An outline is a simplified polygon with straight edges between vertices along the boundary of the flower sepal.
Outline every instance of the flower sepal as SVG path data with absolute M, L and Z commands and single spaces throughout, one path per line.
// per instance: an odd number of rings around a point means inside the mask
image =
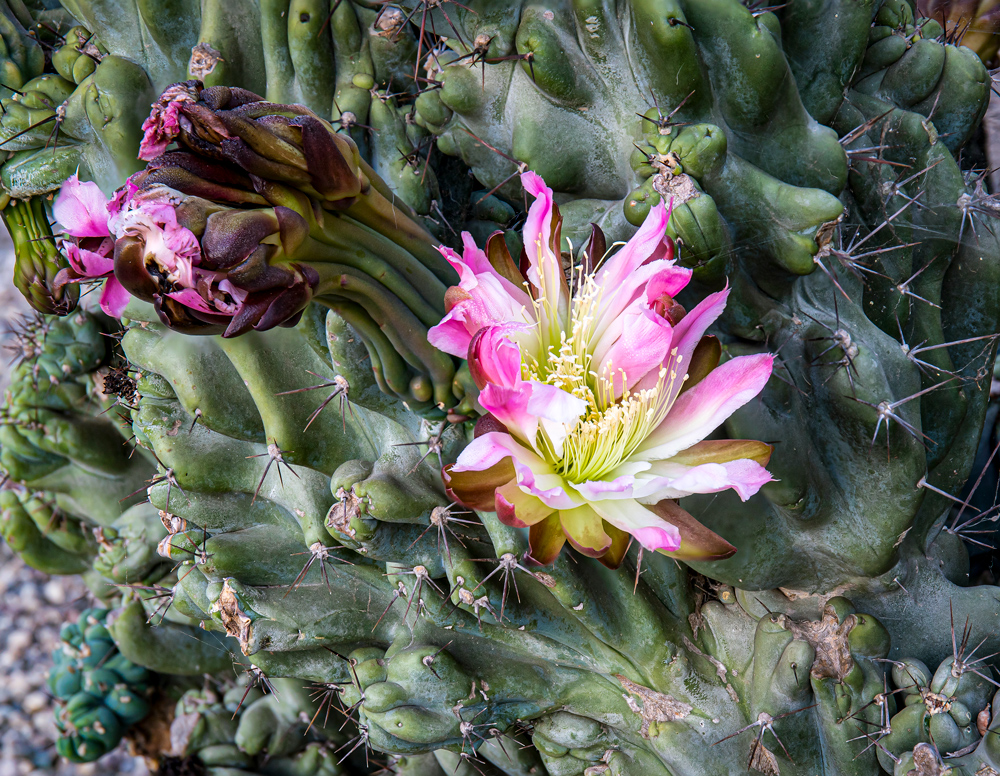
M 675 526 L 679 531 L 681 540 L 679 548 L 671 551 L 663 549 L 658 550 L 661 554 L 683 561 L 716 561 L 732 557 L 738 549 L 720 536 L 703 525 L 673 500 L 664 500 L 647 508 L 665 521 Z

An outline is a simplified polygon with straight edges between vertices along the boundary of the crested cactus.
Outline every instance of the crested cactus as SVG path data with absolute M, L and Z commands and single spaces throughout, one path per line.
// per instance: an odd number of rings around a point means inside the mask
M 112 321 L 101 315 L 79 310 L 67 317 L 43 316 L 25 321 L 15 340 L 19 360 L 3 400 L 0 433 L 0 457 L 6 477 L 34 490 L 47 492 L 64 511 L 94 526 L 109 525 L 121 516 L 122 506 L 154 471 L 144 450 L 131 455 L 116 409 L 117 403 L 132 401 L 133 381 L 121 363 L 115 363 Z
M 241 670 L 279 693 L 190 691 L 177 706 L 168 772 L 354 773 L 368 749 L 389 755 L 386 771 L 401 774 L 879 774 L 996 774 L 996 587 L 970 578 L 969 546 L 992 544 L 994 508 L 978 487 L 993 463 L 984 430 L 1000 315 L 997 201 L 962 156 L 985 111 L 990 78 L 979 57 L 906 0 L 800 0 L 776 7 L 735 0 L 572 1 L 155 3 L 67 0 L 56 47 L 42 64 L 10 52 L 20 80 L 0 127 L 11 156 L 0 169 L 18 249 L 18 283 L 40 311 L 69 313 L 80 285 L 104 281 L 100 307 L 123 322 L 119 354 L 89 302 L 48 327 L 16 373 L 0 441 L 0 462 L 16 485 L 3 491 L 5 537 L 54 571 L 84 571 L 118 585 L 106 628 L 124 659 L 148 671 L 188 677 Z M 125 436 L 103 415 L 112 389 L 131 429 Z M 348 734 L 322 717 L 336 702 L 352 720 Z M 129 460 L 119 442 L 133 433 L 138 452 Z M 137 488 L 150 504 L 127 504 Z

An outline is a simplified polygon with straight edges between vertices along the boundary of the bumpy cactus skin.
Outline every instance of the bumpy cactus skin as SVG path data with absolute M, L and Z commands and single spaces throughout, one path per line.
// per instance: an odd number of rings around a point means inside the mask
M 340 731 L 339 715 L 324 717 L 325 708 L 298 682 L 291 680 L 277 680 L 270 684 L 270 694 L 265 695 L 260 689 L 238 685 L 223 693 L 207 690 L 188 690 L 178 702 L 171 728 L 172 749 L 160 768 L 167 773 L 203 772 L 208 776 L 235 776 L 242 773 L 281 776 L 351 776 L 358 773 L 367 773 L 368 769 L 358 770 L 336 749 L 347 741 L 349 733 Z
M 119 397 L 103 393 L 113 354 L 113 321 L 102 315 L 80 310 L 67 317 L 44 316 L 26 321 L 18 336 L 19 359 L 1 407 L 3 422 L 0 428 L 0 465 L 9 478 L 36 491 L 45 491 L 64 512 L 95 526 L 109 526 L 121 515 L 123 502 L 156 472 L 144 450 L 131 455 L 114 405 Z
M 364 738 L 377 750 L 400 753 L 413 768 L 438 768 L 415 755 L 434 749 L 446 773 L 473 755 L 492 764 L 497 773 L 577 773 L 604 764 L 621 773 L 691 772 L 683 763 L 697 761 L 705 773 L 723 772 L 731 763 L 777 756 L 786 772 L 873 773 L 876 755 L 855 739 L 856 719 L 876 719 L 869 702 L 880 689 L 890 637 L 879 623 L 843 599 L 831 599 L 817 617 L 754 613 L 753 597 L 725 586 L 713 602 L 695 600 L 683 570 L 664 557 L 645 558 L 637 585 L 634 554 L 617 573 L 585 558 L 565 556 L 538 572 L 519 566 L 526 539 L 484 513 L 483 524 L 450 512 L 437 471 L 436 455 L 410 443 L 430 438 L 438 430 L 370 389 L 371 378 L 357 368 L 359 344 L 333 314 L 311 309 L 299 326 L 228 340 L 208 336 L 193 341 L 142 318 L 137 305 L 122 347 L 147 381 L 133 415 L 135 432 L 176 477 L 176 486 L 161 482 L 149 490 L 152 503 L 169 514 L 175 532 L 161 543 L 173 559 L 191 564 L 174 590 L 175 607 L 221 636 L 267 675 L 343 684 L 344 706 L 356 705 Z M 768 720 L 799 766 L 792 766 L 768 731 L 761 750 L 754 745 L 757 728 L 710 747 L 749 722 Z M 168 649 L 149 649 L 143 665 L 165 672 L 178 668 Z M 315 408 L 346 384 L 348 402 L 337 404 L 337 397 L 303 430 Z M 451 430 L 440 439 L 443 460 L 453 459 L 460 441 Z M 143 615 L 137 601 L 121 612 L 112 632 Z M 180 620 L 150 630 L 149 639 L 172 638 Z M 527 750 L 518 720 L 535 720 Z M 835 751 L 837 766 L 821 766 Z M 330 382 L 326 391 L 301 389 Z
M 60 637 L 63 643 L 53 654 L 54 666 L 49 675 L 49 687 L 60 706 L 56 718 L 57 726 L 63 735 L 57 741 L 58 753 L 74 762 L 92 762 L 114 748 L 127 728 L 145 717 L 149 711 L 147 700 L 151 675 L 145 669 L 130 662 L 118 651 L 105 625 L 108 609 L 87 609 L 81 614 L 78 622 L 64 625 Z
M 619 238 L 661 197 L 672 198 L 682 257 L 710 287 L 727 276 L 733 291 L 724 324 L 732 354 L 780 346 L 781 366 L 766 392 L 731 422 L 728 431 L 776 443 L 771 469 L 780 481 L 766 486 L 749 511 L 729 495 L 688 500 L 694 515 L 740 548 L 732 559 L 693 567 L 731 585 L 752 589 L 783 588 L 810 594 L 851 586 L 850 596 L 933 662 L 944 655 L 948 633 L 906 624 L 899 612 L 911 595 L 933 608 L 954 599 L 955 611 L 980 622 L 993 612 L 993 588 L 959 588 L 963 552 L 958 535 L 943 528 L 950 493 L 958 493 L 967 476 L 983 419 L 992 340 L 976 339 L 997 331 L 997 241 L 978 208 L 986 195 L 962 174 L 954 157 L 984 115 L 988 74 L 972 51 L 942 43 L 935 22 L 916 19 L 907 2 L 796 2 L 775 12 L 752 11 L 728 0 L 629 3 L 615 14 L 595 3 L 552 4 L 549 8 L 482 2 L 448 13 L 466 41 L 489 42 L 481 57 L 456 41 L 430 64 L 441 87 L 417 100 L 417 121 L 438 135 L 439 148 L 462 157 L 488 185 L 501 183 L 515 166 L 471 135 L 524 163 L 574 199 L 561 206 L 576 246 L 591 220 Z M 944 574 L 922 560 L 946 557 Z M 439 31 L 449 26 L 438 9 L 433 17 Z
M 93 567 L 117 582 L 157 585 L 157 595 L 128 592 L 107 625 L 122 655 L 151 671 L 191 676 L 230 673 L 235 662 L 280 684 L 278 696 L 250 694 L 237 724 L 230 699 L 192 692 L 178 706 L 176 759 L 196 759 L 210 773 L 349 773 L 328 748 L 368 747 L 392 755 L 388 771 L 413 776 L 461 774 L 711 775 L 740 772 L 849 776 L 1000 773 L 1000 700 L 990 701 L 990 668 L 965 649 L 985 638 L 976 656 L 1000 650 L 995 586 L 970 584 L 964 529 L 952 513 L 980 447 L 1000 315 L 1000 254 L 992 199 L 957 159 L 985 112 L 990 77 L 973 52 L 949 44 L 903 0 L 797 0 L 773 11 L 736 0 L 403 2 L 377 11 L 375 3 L 65 0 L 104 57 L 66 99 L 67 128 L 82 86 L 106 70 L 108 95 L 143 94 L 190 75 L 307 105 L 351 134 L 373 168 L 444 236 L 442 198 L 470 195 L 472 183 L 423 173 L 422 142 L 464 160 L 478 181 L 464 214 L 478 240 L 523 204 L 512 173 L 524 164 L 556 189 L 574 250 L 598 222 L 612 240 L 626 238 L 662 198 L 674 203 L 670 228 L 695 276 L 683 305 L 729 283 L 731 297 L 717 333 L 728 356 L 777 350 L 776 373 L 763 393 L 728 421 L 725 436 L 773 443 L 772 482 L 745 505 L 733 493 L 685 499 L 682 506 L 739 550 L 727 561 L 681 563 L 632 548 L 618 571 L 567 550 L 548 568 L 528 565 L 524 533 L 450 504 L 438 473 L 472 437 L 471 424 L 429 422 L 379 390 L 359 332 L 335 312 L 313 304 L 296 327 L 226 339 L 170 333 L 141 302 L 130 305 L 121 347 L 137 374 L 131 417 L 140 463 L 125 463 L 97 438 L 69 432 L 97 415 L 62 397 L 70 354 L 55 352 L 52 390 L 19 366 L 0 459 L 13 478 L 63 500 L 69 513 L 106 528 L 93 546 L 45 535 L 32 494 L 4 492 L 5 513 L 67 555 L 51 566 Z M 302 694 L 306 680 L 341 699 L 358 726 L 354 740 L 316 721 L 308 745 L 288 735 L 317 710 Z M 82 500 L 98 474 L 115 483 L 114 500 L 146 484 L 150 503 L 126 512 Z M 73 36 L 52 63 L 60 79 L 77 81 Z M 431 55 L 406 25 L 448 36 Z M 126 129 L 132 105 L 101 100 Z M 953 644 L 951 621 L 970 624 L 971 641 Z M 25 407 L 63 434 L 38 434 Z M 408 82 L 419 49 L 428 81 Z M 42 172 L 26 168 L 24 186 L 43 185 Z M 36 132 L 21 151 L 42 154 Z

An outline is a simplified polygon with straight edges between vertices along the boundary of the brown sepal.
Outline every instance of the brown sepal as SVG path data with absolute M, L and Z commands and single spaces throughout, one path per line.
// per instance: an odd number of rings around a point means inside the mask
M 323 196 L 337 199 L 357 197 L 361 190 L 361 186 L 357 173 L 344 157 L 333 137 L 330 129 L 321 120 L 308 116 L 297 118 L 295 124 L 301 127 L 303 151 L 314 188 Z
M 251 256 L 265 238 L 279 231 L 279 223 L 274 212 L 269 209 L 259 209 L 245 210 L 233 209 L 213 214 L 208 218 L 204 234 L 201 241 L 202 257 L 202 266 L 207 269 L 224 271 L 235 267 Z
M 481 471 L 470 471 L 454 472 L 452 463 L 442 468 L 442 478 L 450 498 L 461 503 L 469 508 L 484 511 L 495 511 L 495 490 L 515 478 L 515 473 L 512 461 L 509 456 L 488 469 Z
M 478 438 L 487 433 L 497 432 L 508 433 L 507 427 L 491 414 L 487 413 L 477 419 L 474 428 L 474 438 Z
M 525 279 L 514 262 L 504 238 L 504 233 L 498 230 L 491 234 L 487 240 L 485 253 L 493 269 L 500 275 L 519 288 L 523 287 Z
M 153 303 L 160 291 L 158 282 L 147 270 L 144 263 L 145 249 L 145 243 L 141 238 L 133 236 L 126 236 L 116 240 L 114 252 L 114 273 L 117 280 L 134 296 L 148 302 Z
M 605 553 L 598 558 L 603 565 L 610 569 L 617 569 L 621 564 L 626 556 L 633 539 L 631 535 L 604 520 L 603 525 L 604 532 L 612 539 L 612 544 Z
M 686 561 L 707 561 L 722 560 L 730 557 L 738 550 L 723 538 L 703 525 L 673 500 L 664 500 L 648 508 L 664 520 L 676 526 L 681 534 L 681 547 L 674 552 L 660 551 L 667 556 Z
M 455 306 L 461 302 L 472 298 L 470 294 L 464 289 L 459 286 L 451 286 L 445 291 L 444 304 L 446 313 L 451 311 Z
M 583 270 L 585 274 L 593 273 L 602 260 L 606 252 L 607 248 L 606 238 L 601 228 L 596 223 L 591 223 L 592 230 L 590 239 L 586 250 L 584 256 Z
M 229 321 L 228 316 L 212 316 L 192 309 L 169 297 L 157 295 L 153 302 L 155 311 L 162 323 L 171 329 L 185 334 L 204 335 L 210 335 L 221 334 L 225 329 Z M 212 317 L 217 320 L 205 320 Z
M 554 562 L 560 553 L 566 541 L 566 537 L 562 528 L 558 511 L 554 512 L 543 520 L 530 527 L 529 532 L 529 559 L 540 565 L 548 565 Z

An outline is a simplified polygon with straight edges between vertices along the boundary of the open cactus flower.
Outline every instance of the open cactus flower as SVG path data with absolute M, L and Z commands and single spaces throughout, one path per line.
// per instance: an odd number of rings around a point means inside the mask
M 129 293 L 114 276 L 114 240 L 109 229 L 107 201 L 99 187 L 93 182 L 80 180 L 75 173 L 63 183 L 53 205 L 53 214 L 65 231 L 64 250 L 70 266 L 57 273 L 54 285 L 61 286 L 67 283 L 106 280 L 100 301 L 101 308 L 108 315 L 119 317 L 128 303 Z
M 560 256 L 560 216 L 549 189 L 535 173 L 522 174 L 523 188 L 535 197 L 524 227 L 527 278 L 522 277 L 498 234 L 481 250 L 466 233 L 463 255 L 441 248 L 462 279 L 448 294 L 449 313 L 428 335 L 433 344 L 452 355 L 467 356 L 486 414 L 479 423 L 477 437 L 443 474 L 453 495 L 468 506 L 496 512 L 504 524 L 530 528 L 531 556 L 542 565 L 554 561 L 567 538 L 576 549 L 616 568 L 633 538 L 646 548 L 689 559 L 716 559 L 731 556 L 736 548 L 699 524 L 673 501 L 688 495 L 734 489 L 744 501 L 772 478 L 765 468 L 772 448 L 759 441 L 706 439 L 730 414 L 761 392 L 772 372 L 771 354 L 735 357 L 720 365 L 721 347 L 704 333 L 724 310 L 728 289 L 710 295 L 688 312 L 673 299 L 691 279 L 691 271 L 675 264 L 673 242 L 665 235 L 670 213 L 662 203 L 655 207 L 637 233 L 616 253 L 602 262 L 604 239 L 596 229 L 584 266 L 564 274 Z
M 63 628 L 49 688 L 59 708 L 57 753 L 92 762 L 127 738 L 159 773 L 433 776 L 437 775 L 798 776 L 1000 776 L 1000 554 L 997 353 L 1000 342 L 1000 194 L 986 162 L 998 133 L 987 122 L 1000 0 L 625 0 L 610 2 L 507 0 L 186 0 L 182 2 L 0 1 L 0 214 L 14 247 L 13 283 L 37 314 L 11 326 L 12 367 L 0 377 L 0 542 L 40 573 L 81 575 L 101 604 Z M 13 765 L 38 769 L 34 750 Z

